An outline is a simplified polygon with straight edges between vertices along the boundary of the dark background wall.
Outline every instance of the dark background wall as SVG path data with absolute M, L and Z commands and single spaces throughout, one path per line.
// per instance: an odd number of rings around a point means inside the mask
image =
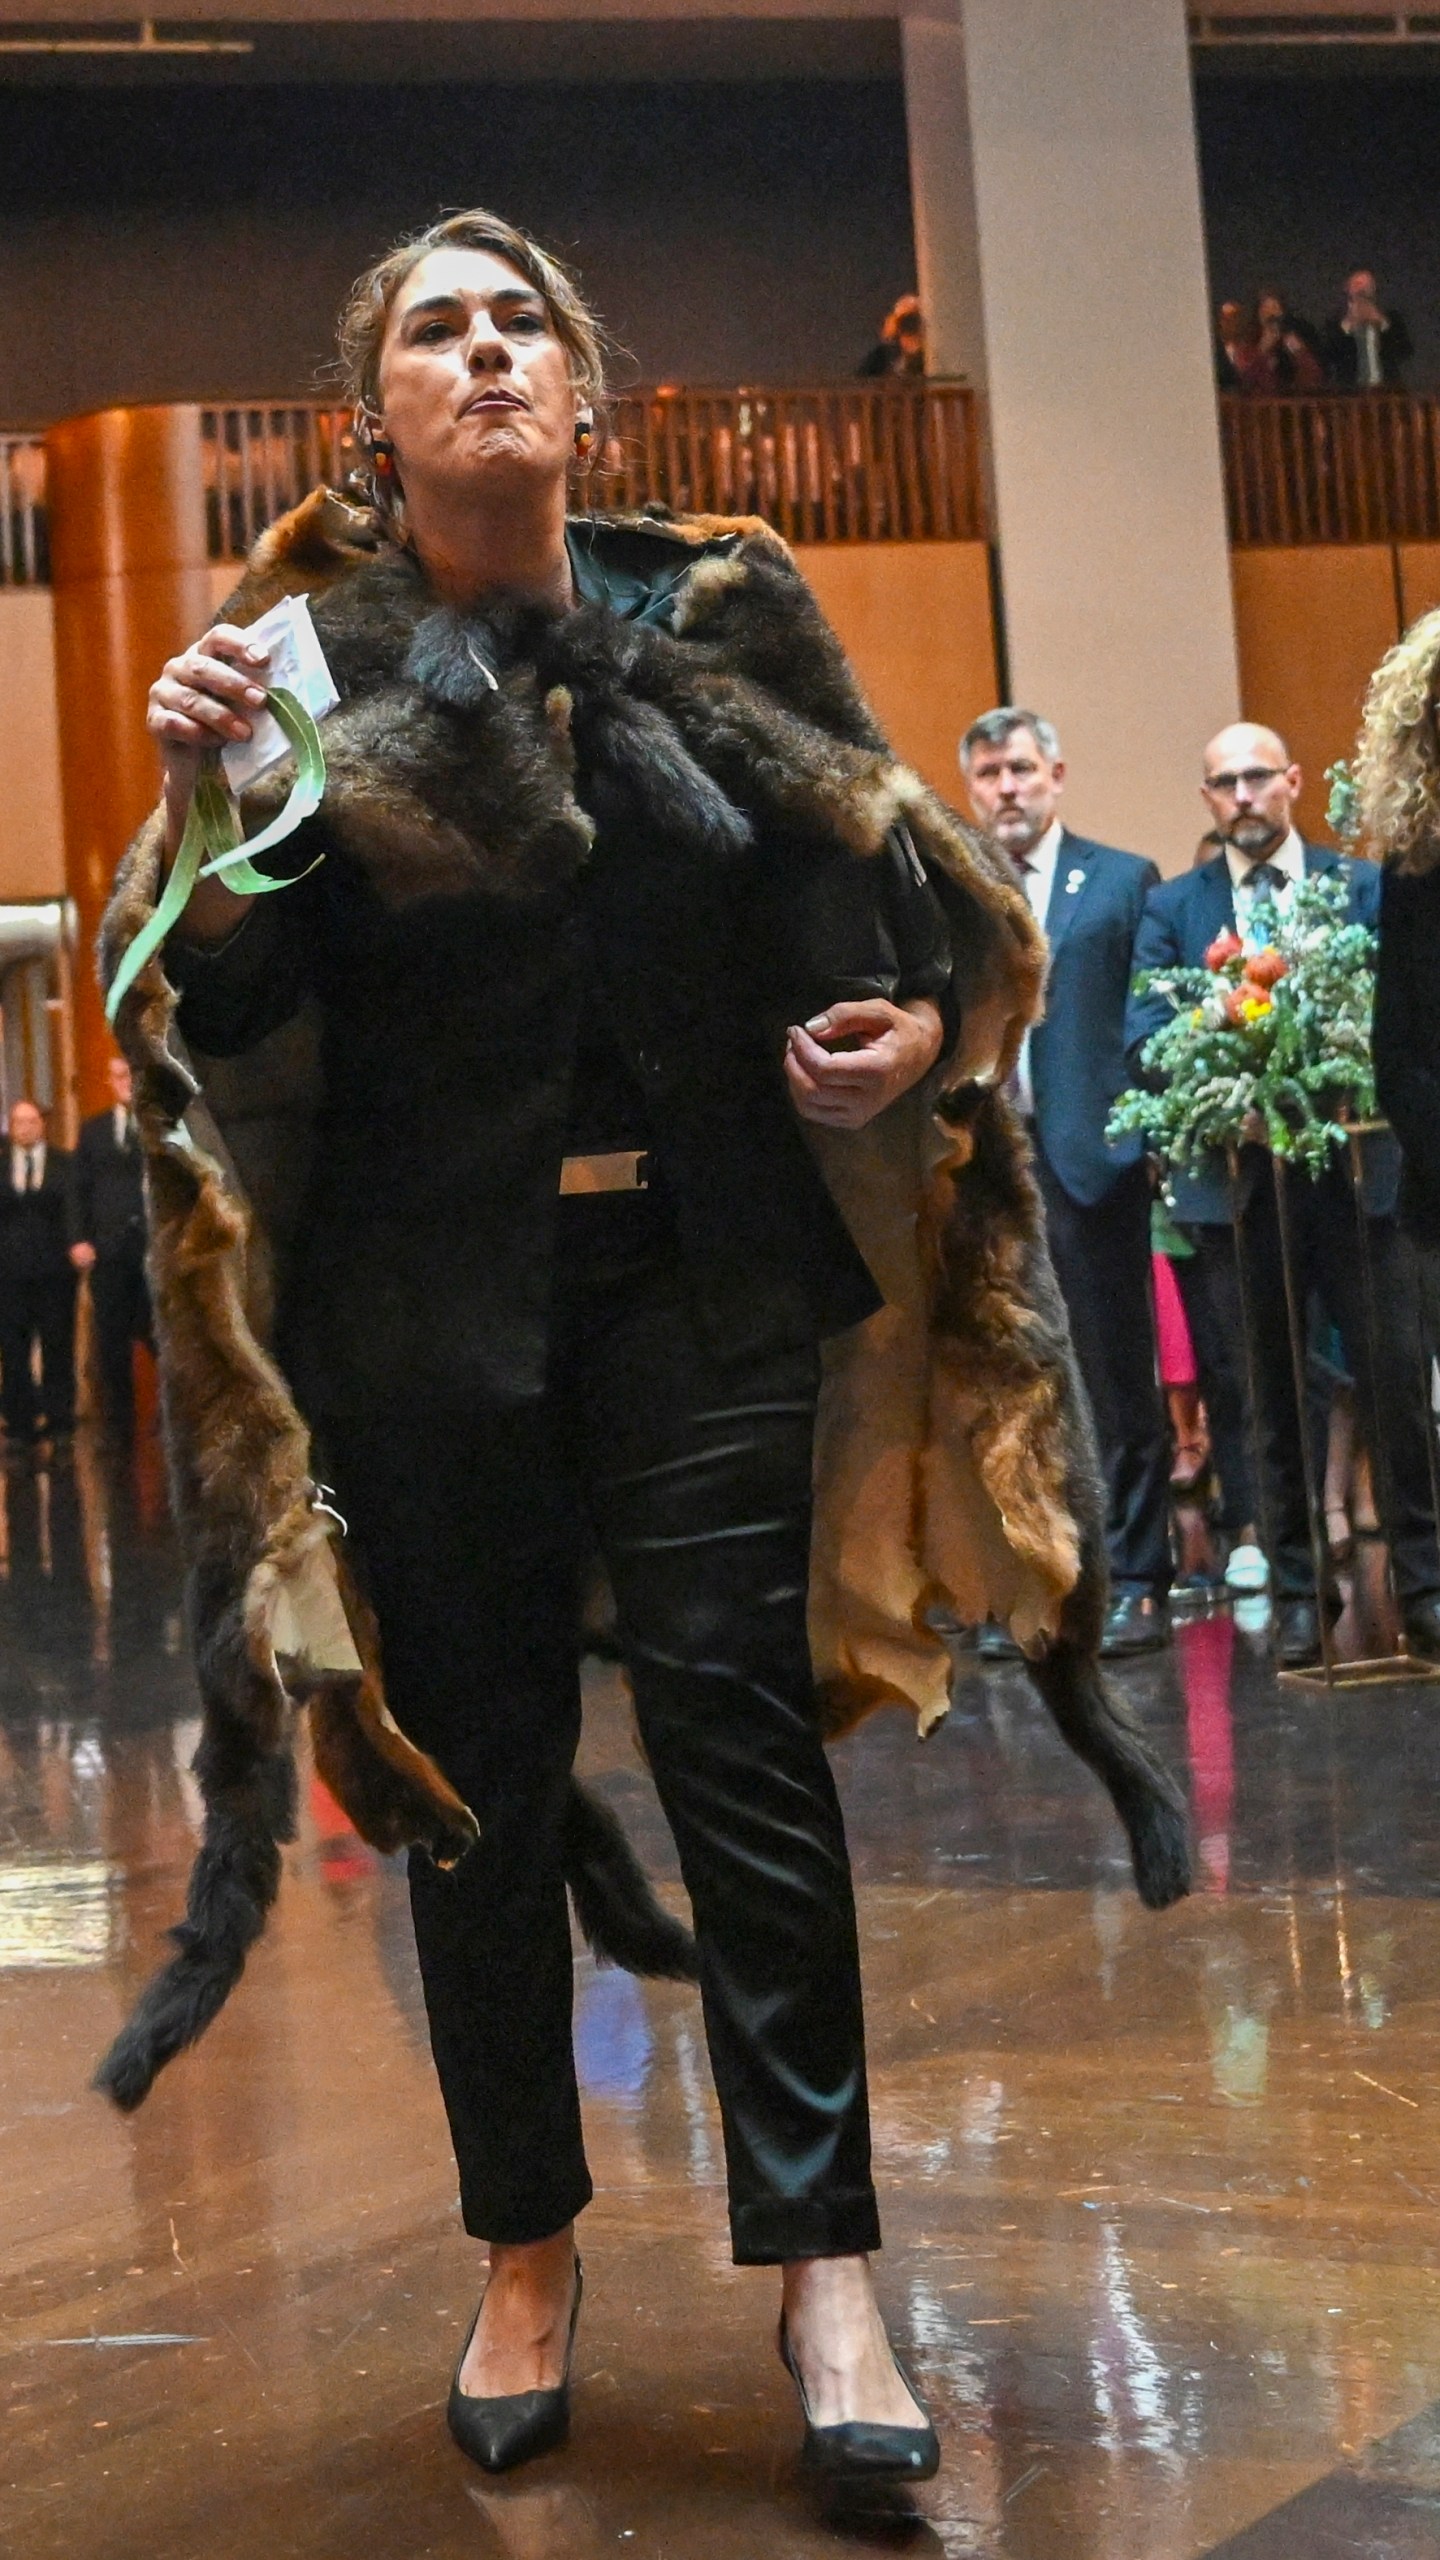
M 1374 268 L 1383 295 L 1404 311 L 1417 347 L 1409 378 L 1411 388 L 1440 389 L 1440 77 L 1345 76 L 1201 77 L 1197 98 L 1211 275 L 1216 298 L 1249 299 L 1270 284 L 1286 293 L 1297 310 L 1319 321 L 1338 303 L 1344 275 L 1359 265 Z
M 799 380 L 851 374 L 894 295 L 914 284 L 902 94 L 894 81 L 785 81 L 756 84 L 335 87 L 0 88 L 0 425 L 35 425 L 108 402 L 310 394 L 331 351 L 334 312 L 348 282 L 372 256 L 443 208 L 488 202 L 574 258 L 611 331 L 633 355 L 632 379 Z
M 127 87 L 0 85 L 0 425 L 30 425 L 115 400 L 307 394 L 317 388 L 340 295 L 369 256 L 443 207 L 490 201 L 572 256 L 638 378 L 706 380 L 837 378 L 851 373 L 893 295 L 914 281 L 902 94 L 896 77 L 756 80 L 473 82 Z M 1440 389 L 1440 78 L 1247 70 L 1201 75 L 1196 101 L 1215 298 L 1278 283 L 1312 317 L 1324 316 L 1348 267 L 1368 262 L 1406 313 L 1418 346 L 1411 382 Z

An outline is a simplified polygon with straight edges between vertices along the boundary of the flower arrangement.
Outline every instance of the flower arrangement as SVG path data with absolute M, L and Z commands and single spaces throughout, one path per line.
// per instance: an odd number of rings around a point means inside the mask
M 1135 989 L 1167 997 L 1174 1013 L 1145 1043 L 1140 1058 L 1158 1090 L 1128 1090 L 1117 1099 L 1107 1128 L 1112 1139 L 1140 1130 L 1172 1165 L 1193 1166 L 1208 1152 L 1262 1133 L 1273 1151 L 1316 1176 L 1347 1135 L 1346 1123 L 1373 1116 L 1375 1097 L 1370 1038 L 1376 937 L 1368 928 L 1345 921 L 1345 881 L 1323 873 L 1298 883 L 1283 916 L 1269 898 L 1256 901 L 1248 943 L 1226 930 L 1208 947 L 1203 966 L 1142 972 Z

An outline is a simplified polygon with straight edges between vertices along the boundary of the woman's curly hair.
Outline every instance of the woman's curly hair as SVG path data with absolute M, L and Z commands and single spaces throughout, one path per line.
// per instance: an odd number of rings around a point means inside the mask
M 1440 680 L 1440 609 L 1423 615 L 1387 654 L 1375 672 L 1367 694 L 1355 767 L 1358 831 L 1377 856 L 1406 872 L 1424 872 L 1440 860 L 1440 722 L 1437 718 L 1436 687 Z

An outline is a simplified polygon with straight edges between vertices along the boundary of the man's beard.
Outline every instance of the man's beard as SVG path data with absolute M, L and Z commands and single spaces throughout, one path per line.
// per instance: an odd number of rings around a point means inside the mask
M 1008 827 L 1000 821 L 994 822 L 988 832 L 990 841 L 995 848 L 1013 861 L 1026 861 L 1032 855 L 1048 829 L 1049 821 L 1038 825 L 1025 812 L 1009 812 Z
M 1285 839 L 1288 827 L 1257 815 L 1237 818 L 1226 832 L 1226 841 L 1247 860 L 1253 861 L 1263 858 Z

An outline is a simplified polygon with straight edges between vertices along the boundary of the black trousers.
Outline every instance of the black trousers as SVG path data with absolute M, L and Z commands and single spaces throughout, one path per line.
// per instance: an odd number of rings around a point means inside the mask
M 1150 1191 L 1144 1163 L 1125 1169 L 1100 1203 L 1076 1203 L 1053 1172 L 1036 1144 L 1035 1163 L 1045 1209 L 1049 1245 L 1082 1376 L 1094 1416 L 1107 1489 L 1107 1547 L 1115 1589 L 1166 1594 L 1173 1576 L 1169 1532 L 1169 1439 L 1159 1385 L 1150 1265 Z
M 98 1255 L 90 1274 L 91 1299 L 104 1414 L 108 1428 L 122 1441 L 132 1438 L 134 1427 L 133 1347 L 137 1342 L 152 1343 L 151 1313 L 142 1247 Z
M 8 1279 L 0 1287 L 0 1403 L 9 1438 L 24 1443 L 35 1438 L 41 1413 L 52 1433 L 73 1428 L 75 1401 L 75 1279 L 65 1274 L 36 1279 Z M 38 1396 L 31 1372 L 32 1345 L 39 1340 L 41 1380 Z
M 1259 1525 L 1252 1446 L 1232 1230 L 1187 1226 L 1183 1232 L 1196 1250 L 1189 1258 L 1177 1257 L 1172 1264 L 1189 1326 L 1210 1435 L 1213 1462 L 1219 1481 L 1219 1518 L 1227 1540 L 1236 1544 L 1245 1528 Z
M 547 1394 L 520 1407 L 329 1425 L 322 1436 L 340 1503 L 360 1541 L 397 1719 L 437 1759 L 481 1819 L 482 1841 L 450 1874 L 413 1855 L 412 1906 L 435 2059 L 455 2145 L 466 2229 L 493 2242 L 524 2243 L 553 2234 L 590 2200 L 571 2040 L 572 1951 L 557 1836 L 580 1722 L 576 1613 L 582 1560 L 596 1541 L 610 1572 L 642 1736 L 694 1908 L 706 2029 L 722 2116 L 735 2258 L 747 2264 L 877 2246 L 854 1902 L 840 1809 L 818 1729 L 806 1632 L 811 1459 L 819 1358 L 811 1345 L 720 1366 L 696 1338 L 663 1212 L 647 1194 L 563 1202 Z
M 1301 1309 L 1312 1293 L 1339 1332 L 1347 1367 L 1356 1382 L 1357 1416 L 1375 1456 L 1376 1490 L 1401 1605 L 1440 1594 L 1440 1563 L 1430 1465 L 1430 1424 L 1423 1376 L 1418 1285 L 1413 1249 L 1390 1217 L 1365 1222 L 1374 1290 L 1376 1358 L 1372 1361 L 1363 1269 L 1353 1194 L 1346 1168 L 1331 1165 L 1316 1181 L 1290 1171 L 1285 1175 Z M 1302 1445 L 1295 1391 L 1275 1192 L 1269 1177 L 1257 1183 L 1240 1219 L 1240 1235 L 1254 1333 L 1258 1431 L 1276 1591 L 1284 1597 L 1314 1590 Z M 1212 1297 L 1227 1336 L 1243 1345 L 1242 1308 L 1233 1230 L 1193 1226 Z

